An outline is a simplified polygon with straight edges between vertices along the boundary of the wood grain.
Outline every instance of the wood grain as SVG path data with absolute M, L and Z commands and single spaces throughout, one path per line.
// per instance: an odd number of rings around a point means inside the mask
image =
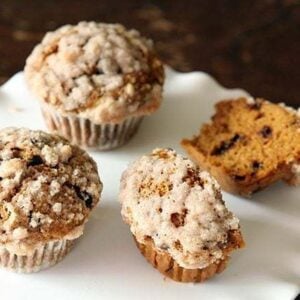
M 87 1 L 70 0 L 62 1 L 55 0 L 49 1 L 33 1 L 0 0 L 0 81 L 2 83 L 15 73 L 23 68 L 25 60 L 35 44 L 39 42 L 45 32 L 67 23 L 74 24 L 81 20 L 92 20 L 106 22 L 120 22 L 130 28 L 134 27 L 154 40 L 161 58 L 175 69 L 181 71 L 201 70 L 211 74 L 226 87 L 242 87 L 255 96 L 264 97 L 276 102 L 284 101 L 289 104 L 299 108 L 300 60 L 300 1 L 285 0 L 279 1 L 272 0 L 238 1 L 221 0 L 203 1 L 190 0 L 186 1 L 173 0 L 159 1 L 120 1 L 116 0 L 104 1 L 93 0 Z

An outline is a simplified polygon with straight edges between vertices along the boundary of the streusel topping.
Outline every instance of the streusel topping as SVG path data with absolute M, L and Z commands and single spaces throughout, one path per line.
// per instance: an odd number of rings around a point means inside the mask
M 77 26 L 66 25 L 53 32 L 47 33 L 41 43 L 36 46 L 26 63 L 25 72 L 29 85 L 38 96 L 46 103 L 65 114 L 74 114 L 91 119 L 95 122 L 118 122 L 128 116 L 149 113 L 156 109 L 160 105 L 164 72 L 162 64 L 155 55 L 152 42 L 144 38 L 136 30 L 127 30 L 121 25 L 90 22 L 80 22 Z
M 223 257 L 223 250 L 227 245 L 230 232 L 239 230 L 239 221 L 226 207 L 222 199 L 219 184 L 206 172 L 201 170 L 190 160 L 181 156 L 171 149 L 155 149 L 150 155 L 146 155 L 136 161 L 124 172 L 121 180 L 120 199 L 122 206 L 122 216 L 129 225 L 133 234 L 139 243 L 144 243 L 147 239 L 151 238 L 157 248 L 167 252 L 183 267 L 191 269 L 196 268 L 203 268 Z
M 98 203 L 102 187 L 95 163 L 86 152 L 75 146 L 71 145 L 64 139 L 58 136 L 45 133 L 41 131 L 33 131 L 26 129 L 8 128 L 0 131 L 0 245 L 16 245 L 20 243 L 30 246 L 45 241 L 55 240 L 67 236 L 71 239 L 73 234 L 78 235 L 82 232 L 77 232 L 85 222 L 91 210 Z

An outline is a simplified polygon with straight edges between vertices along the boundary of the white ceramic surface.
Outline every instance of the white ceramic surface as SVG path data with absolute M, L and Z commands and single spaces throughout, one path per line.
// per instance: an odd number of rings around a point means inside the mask
M 11 273 L 0 269 L 0 299 L 44 300 L 62 299 L 83 300 L 96 299 L 211 299 L 233 300 L 238 299 L 271 299 L 286 300 L 293 299 L 299 291 L 300 281 L 300 188 L 291 188 L 281 183 L 275 185 L 255 195 L 251 201 L 224 193 L 228 205 L 240 219 L 242 229 L 247 245 L 245 249 L 235 252 L 225 272 L 202 284 L 181 284 L 164 279 L 162 275 L 150 266 L 140 254 L 135 246 L 128 228 L 123 223 L 120 216 L 120 208 L 117 199 L 120 175 L 129 162 L 158 146 L 162 147 L 167 146 L 183 152 L 178 142 L 184 137 L 190 137 L 197 132 L 203 121 L 207 121 L 213 110 L 215 100 L 247 94 L 241 90 L 229 90 L 222 87 L 207 74 L 199 72 L 183 74 L 168 70 L 164 102 L 159 112 L 145 119 L 139 132 L 127 145 L 114 151 L 101 153 L 91 152 L 99 167 L 100 174 L 104 184 L 104 190 L 100 206 L 96 209 L 87 226 L 85 234 L 70 254 L 60 263 L 54 267 L 36 274 L 26 275 Z M 22 73 L 18 73 L 0 88 L 0 127 L 13 126 L 24 126 L 34 129 L 45 129 L 38 106 L 26 89 Z

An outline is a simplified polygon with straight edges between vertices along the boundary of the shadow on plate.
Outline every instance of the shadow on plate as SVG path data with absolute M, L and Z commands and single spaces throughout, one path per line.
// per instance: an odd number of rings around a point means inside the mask
M 299 232 L 279 226 L 276 222 L 272 223 L 262 220 L 240 218 L 242 230 L 246 243 L 246 247 L 237 253 L 231 261 L 231 265 L 229 268 L 228 273 L 238 270 L 238 277 L 246 279 L 244 280 L 254 281 L 256 276 L 260 276 L 274 279 L 274 280 L 287 282 L 291 284 L 298 285 L 300 284 L 300 269 L 296 270 L 296 266 L 292 263 L 300 260 L 299 252 L 300 246 L 300 241 L 297 237 Z
M 198 132 L 201 123 L 203 122 L 211 105 L 210 103 L 201 103 L 201 101 L 190 101 L 188 106 L 184 98 L 177 95 L 171 100 L 165 101 L 160 110 L 152 116 L 145 118 L 138 133 L 122 150 L 130 152 L 131 151 L 142 153 L 145 151 L 149 151 L 157 147 L 172 147 L 176 149 L 180 148 L 180 141 L 185 137 L 191 137 Z M 189 97 L 189 95 L 185 95 L 185 97 Z
M 253 195 L 252 199 L 249 201 L 254 201 L 273 210 L 290 215 L 299 219 L 299 227 L 300 225 L 300 197 L 299 199 L 300 191 L 300 187 L 291 187 L 286 184 L 282 182 L 277 183 L 270 186 L 264 190 L 257 193 Z
M 78 240 L 73 249 L 62 262 L 50 269 L 55 272 L 49 272 L 49 276 L 61 272 L 65 275 L 71 272 L 73 276 L 78 272 L 78 276 L 84 276 L 91 277 L 96 275 L 102 277 L 101 274 L 105 273 L 107 275 L 119 274 L 124 269 L 129 270 L 131 266 L 135 267 L 135 260 L 140 255 L 135 245 L 130 233 L 129 227 L 124 224 L 121 217 L 119 204 L 112 201 L 110 205 L 102 205 L 96 208 L 86 226 L 83 236 Z

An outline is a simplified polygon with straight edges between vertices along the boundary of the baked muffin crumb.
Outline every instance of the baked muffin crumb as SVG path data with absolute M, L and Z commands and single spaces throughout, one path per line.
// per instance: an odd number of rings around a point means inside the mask
M 297 175 L 294 167 L 300 162 L 300 113 L 283 105 L 274 104 L 262 99 L 255 99 L 239 98 L 239 99 L 220 101 L 216 106 L 216 113 L 212 118 L 212 122 L 202 126 L 199 134 L 190 140 L 186 139 L 182 141 L 182 145 L 199 165 L 212 173 L 224 189 L 230 192 L 248 195 L 263 188 L 280 179 L 284 180 L 291 184 L 298 184 Z

